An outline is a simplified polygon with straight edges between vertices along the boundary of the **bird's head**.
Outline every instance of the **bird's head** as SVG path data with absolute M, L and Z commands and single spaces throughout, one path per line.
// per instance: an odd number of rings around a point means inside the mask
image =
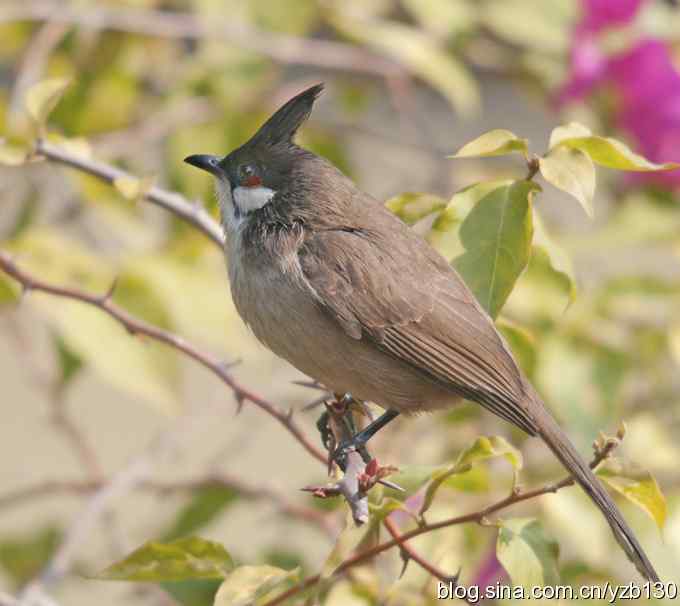
M 271 116 L 250 140 L 224 157 L 201 154 L 188 156 L 184 161 L 214 175 L 225 229 L 231 231 L 238 229 L 251 213 L 275 201 L 276 194 L 283 189 L 290 186 L 291 174 L 296 162 L 304 152 L 294 144 L 293 139 L 299 127 L 310 115 L 314 102 L 323 89 L 323 84 L 317 84 L 292 98 Z

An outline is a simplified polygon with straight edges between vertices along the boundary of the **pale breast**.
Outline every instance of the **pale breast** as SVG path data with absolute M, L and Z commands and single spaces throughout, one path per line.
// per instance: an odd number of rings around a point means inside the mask
M 370 341 L 353 339 L 346 334 L 333 318 L 318 305 L 303 278 L 288 266 L 282 267 L 280 262 L 264 263 L 241 255 L 240 260 L 232 256 L 229 262 L 232 294 L 237 310 L 259 340 L 276 354 L 286 360 L 303 373 L 317 380 L 333 391 L 340 393 L 351 392 L 355 397 L 406 412 L 416 408 L 420 410 L 438 408 L 450 404 L 455 398 L 451 393 L 402 362 L 378 350 Z M 290 264 L 290 258 L 284 262 Z

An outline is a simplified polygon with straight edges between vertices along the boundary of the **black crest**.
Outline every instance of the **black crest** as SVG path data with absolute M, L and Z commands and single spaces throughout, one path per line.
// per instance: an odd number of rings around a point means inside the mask
M 314 102 L 323 91 L 324 85 L 320 83 L 305 90 L 287 102 L 270 117 L 251 139 L 251 143 L 260 144 L 275 145 L 281 143 L 290 143 L 298 129 L 308 118 L 312 110 Z

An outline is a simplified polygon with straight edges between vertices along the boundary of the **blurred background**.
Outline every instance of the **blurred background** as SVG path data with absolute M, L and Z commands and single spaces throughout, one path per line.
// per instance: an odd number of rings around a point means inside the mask
M 504 127 L 529 140 L 533 152 L 544 153 L 553 127 L 576 120 L 600 134 L 615 136 L 652 161 L 680 161 L 680 10 L 673 1 L 655 0 L 193 0 L 66 1 L 4 0 L 0 7 L 0 249 L 13 252 L 18 264 L 42 279 L 102 294 L 117 276 L 113 301 L 141 318 L 181 336 L 227 363 L 236 380 L 293 416 L 316 445 L 319 390 L 293 383 L 305 378 L 256 343 L 232 307 L 222 253 L 201 232 L 141 199 L 152 183 L 195 201 L 217 217 L 211 178 L 181 162 L 192 153 L 224 154 L 245 141 L 280 103 L 307 86 L 323 80 L 327 87 L 299 141 L 330 160 L 376 198 L 387 200 L 407 192 L 425 192 L 447 201 L 455 191 L 483 180 L 524 177 L 527 166 L 517 157 L 452 160 L 446 157 L 484 131 Z M 21 296 L 15 282 L 0 272 L 0 592 L 14 594 L 37 575 L 66 538 L 72 543 L 49 589 L 60 604 L 210 604 L 214 586 L 166 592 L 157 586 L 84 580 L 145 541 L 196 533 L 223 543 L 237 560 L 318 572 L 344 520 L 340 500 L 318 501 L 297 489 L 325 481 L 325 470 L 271 417 L 247 401 L 240 410 L 230 390 L 208 371 L 166 347 L 128 334 L 98 309 L 35 292 Z M 661 531 L 643 508 L 621 500 L 623 510 L 664 579 L 680 581 L 679 373 L 680 357 L 680 170 L 653 175 L 599 170 L 592 221 L 574 200 L 546 183 L 534 202 L 544 235 L 561 248 L 564 272 L 553 272 L 543 256 L 535 254 L 504 307 L 502 319 L 523 366 L 585 456 L 599 431 L 614 433 L 623 419 L 628 429 L 620 454 L 651 472 L 667 498 L 667 519 Z M 396 420 L 373 445 L 380 460 L 400 467 L 445 464 L 478 435 L 503 435 L 524 452 L 523 484 L 534 485 L 561 477 L 560 467 L 543 447 L 473 405 L 464 405 L 451 412 Z M 630 581 L 632 572 L 597 511 L 577 489 L 570 489 L 519 505 L 502 516 L 536 516 L 559 545 L 562 583 Z M 399 553 L 392 553 L 334 584 L 327 604 L 429 604 L 435 597 L 423 571 L 412 565 L 398 582 Z M 494 556 L 495 531 L 480 526 L 456 526 L 413 541 L 446 571 L 462 570 L 462 582 L 483 584 L 505 578 Z M 37 133 L 26 109 L 27 92 L 45 78 L 68 78 L 69 86 L 49 117 L 46 140 L 76 156 L 121 168 L 142 181 L 111 184 L 47 158 L 25 159 Z M 507 493 L 512 474 L 500 463 L 476 469 L 442 493 L 431 513 L 432 518 L 475 510 Z M 90 499 L 105 490 L 105 502 L 99 506 Z M 446 232 L 437 240 L 446 252 Z M 220 485 L 200 484 L 217 477 Z

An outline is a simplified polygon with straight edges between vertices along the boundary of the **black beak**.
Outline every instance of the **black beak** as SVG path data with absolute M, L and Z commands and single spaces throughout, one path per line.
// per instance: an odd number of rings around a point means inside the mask
M 219 166 L 220 158 L 216 156 L 203 154 L 187 156 L 184 160 L 184 162 L 206 171 L 216 176 L 221 175 L 221 167 Z

